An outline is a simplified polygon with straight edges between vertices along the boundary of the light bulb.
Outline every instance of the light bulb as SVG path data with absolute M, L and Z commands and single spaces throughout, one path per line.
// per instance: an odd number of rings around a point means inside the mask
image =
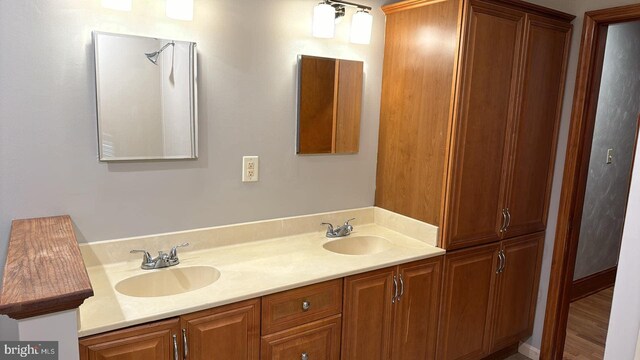
M 193 4 L 193 0 L 166 0 L 166 16 L 173 19 L 191 21 L 193 18 L 193 10 L 194 8 Z
M 313 28 L 313 36 L 320 38 L 333 38 L 335 29 L 335 8 L 327 3 L 320 3 L 314 7 Z
M 361 44 L 369 44 L 370 42 L 372 27 L 372 15 L 362 10 L 358 10 L 352 17 L 350 40 L 352 43 Z

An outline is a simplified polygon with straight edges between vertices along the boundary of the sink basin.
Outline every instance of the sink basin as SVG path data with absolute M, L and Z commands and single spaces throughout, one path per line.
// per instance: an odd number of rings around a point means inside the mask
M 324 249 L 336 253 L 348 255 L 366 255 L 380 253 L 392 247 L 392 244 L 387 239 L 376 236 L 355 236 L 349 237 L 342 238 L 328 242 L 323 245 Z
M 135 297 L 155 297 L 173 295 L 193 291 L 211 284 L 220 277 L 220 273 L 216 268 L 207 266 L 194 266 L 190 267 L 175 267 L 155 270 L 125 279 L 116 284 L 115 289 L 122 294 Z

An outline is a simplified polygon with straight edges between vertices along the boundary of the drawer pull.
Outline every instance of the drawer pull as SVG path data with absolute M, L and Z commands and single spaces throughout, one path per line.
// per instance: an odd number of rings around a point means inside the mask
M 308 311 L 310 309 L 311 305 L 312 304 L 308 301 L 306 300 L 302 302 L 302 310 L 304 311 Z M 307 353 L 303 353 L 303 355 L 305 354 Z
M 301 355 L 301 360 L 309 360 L 309 357 L 307 353 L 305 352 L 304 351 Z

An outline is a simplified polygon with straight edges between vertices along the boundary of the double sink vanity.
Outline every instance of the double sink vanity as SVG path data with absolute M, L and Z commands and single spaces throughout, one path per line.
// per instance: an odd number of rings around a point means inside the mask
M 435 344 L 443 250 L 436 246 L 438 228 L 385 210 L 373 207 L 360 209 L 226 226 L 160 235 L 84 244 L 80 247 L 94 293 L 79 308 L 80 359 L 115 359 L 126 355 L 132 358 L 181 359 L 217 358 L 222 359 L 363 359 L 386 358 L 392 351 L 405 359 L 412 359 L 415 351 L 435 354 Z M 186 242 L 190 245 L 178 250 L 179 264 L 161 269 L 142 270 L 139 254 L 129 254 L 129 250 L 166 248 Z M 354 217 L 353 230 L 349 235 L 330 238 L 321 222 L 340 223 Z

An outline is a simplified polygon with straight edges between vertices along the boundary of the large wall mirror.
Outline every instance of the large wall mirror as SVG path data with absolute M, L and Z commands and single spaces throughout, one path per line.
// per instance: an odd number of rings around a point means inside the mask
M 98 32 L 94 33 L 98 128 L 99 157 L 101 161 L 167 159 L 197 159 L 196 43 L 180 41 Z
M 359 149 L 359 142 L 363 76 L 363 62 L 339 59 L 299 55 L 298 60 L 299 71 L 298 130 L 297 154 L 342 154 L 357 153 Z

